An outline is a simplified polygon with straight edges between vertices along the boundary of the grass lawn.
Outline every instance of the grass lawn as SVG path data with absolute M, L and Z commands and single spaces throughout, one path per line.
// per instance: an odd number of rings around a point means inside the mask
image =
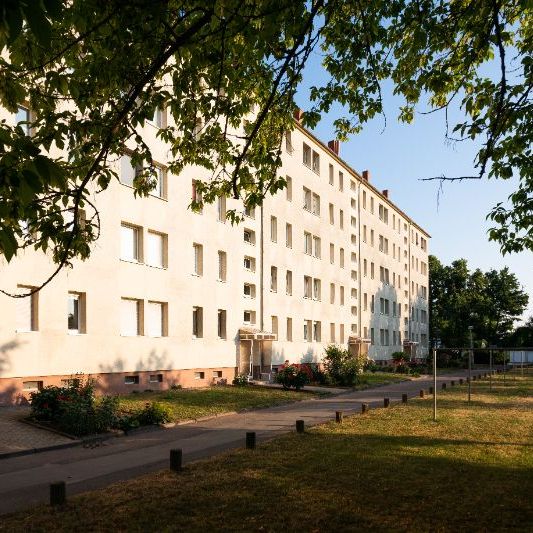
M 439 396 L 438 423 L 432 422 L 432 399 L 410 400 L 408 404 L 373 410 L 367 414 L 346 418 L 342 425 L 331 423 L 314 428 L 302 435 L 294 433 L 274 439 L 252 451 L 240 450 L 188 466 L 180 475 L 163 471 L 72 498 L 63 510 L 43 506 L 1 518 L 0 531 L 269 531 L 529 531 L 533 522 L 533 461 L 532 444 L 533 424 L 533 372 L 523 378 L 508 379 L 505 389 L 500 375 L 491 394 L 488 390 L 488 380 L 473 382 L 473 402 L 467 405 L 465 386 L 444 390 Z
M 125 395 L 120 397 L 120 409 L 131 410 L 142 408 L 146 402 L 158 402 L 170 408 L 173 414 L 174 421 L 193 419 L 226 412 L 237 411 L 248 408 L 258 408 L 269 407 L 300 400 L 312 398 L 314 394 L 307 392 L 285 391 L 278 389 L 255 386 L 238 387 L 228 386 L 222 386 L 203 389 L 181 389 L 158 392 L 147 392 Z
M 354 388 L 354 390 L 362 390 L 391 383 L 394 383 L 412 379 L 412 376 L 407 375 L 398 373 L 382 372 L 368 372 L 363 374 L 360 378 L 360 382 Z

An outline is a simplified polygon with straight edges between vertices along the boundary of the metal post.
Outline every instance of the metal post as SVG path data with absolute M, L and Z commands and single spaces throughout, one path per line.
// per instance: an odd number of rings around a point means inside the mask
M 493 392 L 492 391 L 492 383 L 493 363 L 493 354 L 492 349 L 490 349 L 489 358 L 489 391 Z
M 469 404 L 471 401 L 471 380 L 472 382 L 471 375 L 472 366 L 473 344 L 473 339 L 472 334 L 473 326 L 468 326 L 470 339 L 470 347 L 468 361 L 468 400 Z
M 182 449 L 171 449 L 170 452 L 170 470 L 171 470 L 175 472 L 180 472 L 182 469 L 182 459 L 183 455 L 182 453 Z
M 437 419 L 437 352 L 436 345 L 434 345 L 433 350 L 433 420 L 436 421 Z
M 504 359 L 503 366 L 503 370 L 504 374 L 503 376 L 504 386 L 506 386 L 506 360 L 507 356 L 506 352 L 503 352 Z

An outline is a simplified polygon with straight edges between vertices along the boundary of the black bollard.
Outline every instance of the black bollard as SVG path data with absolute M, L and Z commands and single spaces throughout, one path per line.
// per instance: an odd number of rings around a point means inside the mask
M 170 452 L 170 469 L 171 471 L 178 472 L 182 470 L 182 449 L 171 449 Z
M 59 505 L 63 505 L 66 501 L 66 485 L 64 481 L 58 481 L 50 483 L 50 505 L 54 506 Z

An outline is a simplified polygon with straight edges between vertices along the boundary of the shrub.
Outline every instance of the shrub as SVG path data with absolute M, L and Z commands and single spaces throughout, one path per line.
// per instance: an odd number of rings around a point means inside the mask
M 170 408 L 158 402 L 147 402 L 142 410 L 137 412 L 137 418 L 140 425 L 149 425 L 166 423 L 172 421 L 172 412 Z
M 288 389 L 292 387 L 299 391 L 303 386 L 309 382 L 309 377 L 308 372 L 299 368 L 295 365 L 287 365 L 279 370 L 276 376 L 276 382 L 282 385 L 284 389 Z
M 409 361 L 409 357 L 406 353 L 399 351 L 392 353 L 392 358 L 395 364 L 400 365 L 405 363 Z
M 246 374 L 240 373 L 242 374 L 239 374 L 233 379 L 232 384 L 236 386 L 246 386 L 250 383 L 248 381 L 248 377 Z
M 353 386 L 357 384 L 358 378 L 363 372 L 368 363 L 368 358 L 364 355 L 360 355 L 354 356 L 350 355 L 349 351 L 335 345 L 329 345 L 325 351 L 325 355 L 323 362 L 326 374 L 330 377 L 331 381 L 335 384 L 346 386 Z

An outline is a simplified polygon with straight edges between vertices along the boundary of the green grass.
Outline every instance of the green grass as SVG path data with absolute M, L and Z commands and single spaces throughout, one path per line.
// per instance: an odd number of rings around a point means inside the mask
M 120 409 L 128 411 L 142 408 L 146 402 L 157 402 L 167 407 L 171 410 L 174 421 L 186 420 L 246 409 L 262 408 L 274 406 L 305 399 L 313 398 L 313 393 L 305 392 L 287 391 L 271 388 L 255 386 L 236 387 L 230 386 L 212 387 L 204 389 L 181 389 L 158 392 L 144 392 L 120 397 Z
M 344 424 L 330 423 L 314 428 L 302 435 L 294 433 L 271 440 L 254 451 L 240 450 L 188 466 L 180 475 L 163 471 L 70 499 L 65 508 L 61 510 L 43 506 L 1 518 L 1 531 L 324 531 L 529 531 L 533 520 L 533 461 L 532 444 L 533 424 L 532 373 L 509 380 L 505 389 L 499 375 L 492 393 L 488 392 L 488 380 L 473 383 L 473 403 L 467 405 L 465 385 L 439 393 L 438 423 L 432 422 L 432 399 L 420 399 L 344 419 Z
M 371 373 L 369 372 L 362 375 L 359 379 L 360 382 L 353 388 L 356 390 L 362 390 L 374 387 L 403 381 L 411 379 L 413 377 L 406 374 L 383 372 L 377 372 Z

